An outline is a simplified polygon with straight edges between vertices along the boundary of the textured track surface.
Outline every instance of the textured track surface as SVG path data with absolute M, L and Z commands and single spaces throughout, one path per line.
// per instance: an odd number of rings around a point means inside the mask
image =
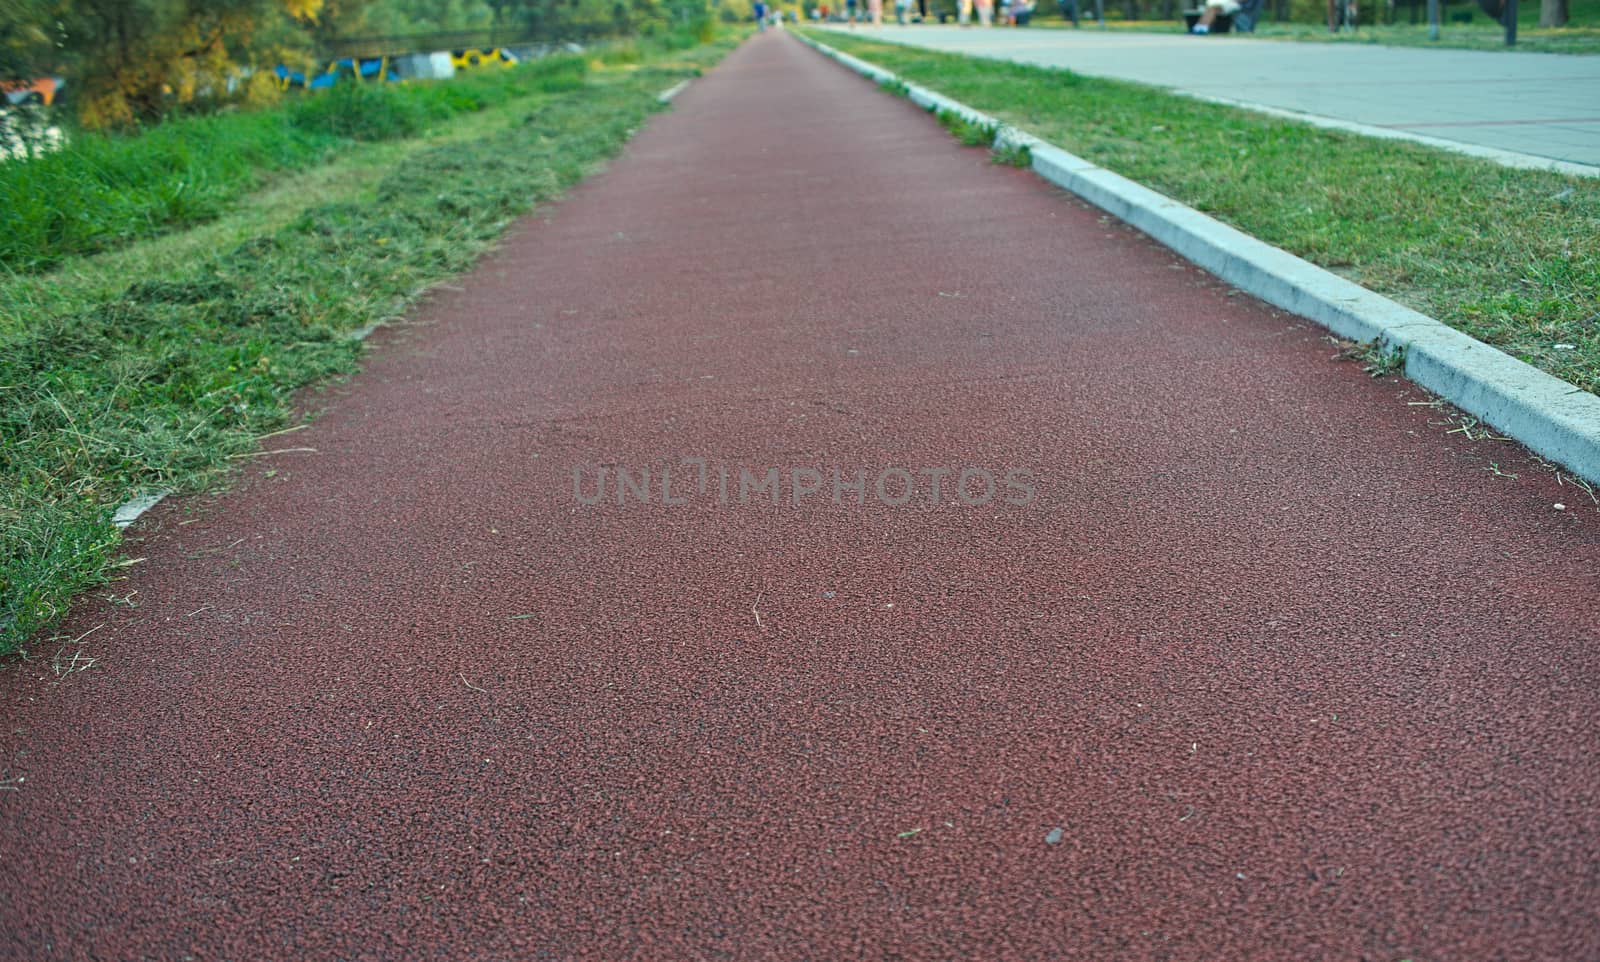
M 1593 959 L 1600 951 L 1600 547 L 1592 504 L 1502 444 L 1463 441 L 1402 382 L 1370 379 L 1307 326 L 1214 285 L 1158 247 L 949 137 L 928 118 L 781 35 L 744 46 L 644 130 L 611 169 L 514 231 L 500 252 L 396 332 L 294 445 L 217 504 L 162 507 L 141 525 L 136 610 L 86 601 L 70 627 L 99 662 L 58 681 L 41 656 L 0 676 L 3 758 L 0 955 L 10 958 L 181 959 Z M 750 468 L 1023 467 L 1039 478 L 1033 504 L 831 504 L 579 504 L 571 487 L 575 466 L 651 467 L 688 457 Z

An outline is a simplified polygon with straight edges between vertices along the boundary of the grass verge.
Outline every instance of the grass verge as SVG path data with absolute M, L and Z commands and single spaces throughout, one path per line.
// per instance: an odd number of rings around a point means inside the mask
M 417 143 L 372 146 L 339 177 L 316 181 L 323 190 L 306 206 L 293 205 L 294 184 L 280 185 L 223 220 L 198 229 L 199 241 L 175 235 L 107 254 L 68 260 L 54 275 L 0 281 L 0 652 L 14 649 L 62 616 L 74 595 L 102 581 L 117 562 L 118 535 L 108 522 L 113 508 L 135 494 L 153 489 L 196 490 L 221 483 L 264 436 L 287 425 L 296 388 L 355 369 L 361 346 L 349 333 L 394 315 L 431 285 L 468 267 L 515 215 L 558 194 L 612 155 L 658 105 L 658 92 L 712 64 L 733 45 L 728 39 L 683 50 L 653 44 L 618 67 L 550 59 L 507 73 L 515 88 L 497 115 L 469 118 L 470 136 L 443 136 Z
M 1067 71 L 982 60 L 829 34 L 821 40 L 979 109 L 1442 321 L 1592 392 L 1600 390 L 1600 180 L 1511 168 L 1415 144 L 1368 138 L 1193 100 L 1134 83 L 1083 77 Z
M 450 81 L 401 84 L 343 83 L 326 92 L 298 94 L 272 109 L 180 117 L 133 134 L 75 133 L 61 150 L 24 162 L 0 163 L 0 269 L 31 271 L 49 267 L 67 256 L 102 250 L 215 218 L 268 174 L 328 162 L 353 141 L 379 141 L 415 137 L 437 123 L 524 95 L 528 77 L 519 71 L 483 70 Z M 581 84 L 585 60 L 569 55 L 542 61 L 538 70 L 545 84 Z

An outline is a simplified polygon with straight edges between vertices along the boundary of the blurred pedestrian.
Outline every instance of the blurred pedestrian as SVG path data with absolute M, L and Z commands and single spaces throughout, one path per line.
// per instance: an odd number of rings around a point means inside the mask
M 1206 0 L 1205 7 L 1190 32 L 1199 35 L 1207 35 L 1218 17 L 1224 15 L 1231 16 L 1239 10 L 1240 4 L 1235 0 Z
M 1358 18 L 1358 5 L 1357 0 L 1345 0 L 1341 3 L 1337 0 L 1327 0 L 1327 17 L 1330 31 L 1336 33 L 1343 27 L 1347 26 L 1354 31 Z

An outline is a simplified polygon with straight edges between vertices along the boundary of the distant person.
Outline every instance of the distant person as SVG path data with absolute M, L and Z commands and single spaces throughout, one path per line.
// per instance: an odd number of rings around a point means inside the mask
M 754 18 L 758 26 L 758 32 L 764 31 L 767 24 L 767 5 L 761 0 L 757 0 L 753 5 L 753 12 Z
M 858 0 L 846 0 L 846 7 L 848 24 L 852 29 L 856 25 L 858 5 Z
M 994 4 L 994 0 L 975 0 L 975 5 L 977 12 L 980 25 L 984 27 L 993 27 Z
M 897 22 L 901 25 L 908 25 L 910 20 L 911 0 L 895 0 L 895 12 Z
M 1345 0 L 1342 18 L 1339 0 L 1327 0 L 1327 18 L 1330 31 L 1336 33 L 1346 24 L 1353 29 L 1356 25 L 1358 17 L 1358 11 L 1357 0 Z
M 1190 30 L 1191 34 L 1204 35 L 1209 33 L 1213 24 L 1219 16 L 1225 15 L 1232 16 L 1240 9 L 1240 4 L 1235 0 L 1206 0 L 1206 4 L 1199 18 Z M 1329 0 L 1330 4 L 1335 0 Z
M 974 0 L 957 0 L 958 6 L 958 23 L 964 26 L 970 23 L 972 13 Z
M 868 0 L 868 9 L 872 26 L 877 27 L 881 27 L 883 23 L 883 0 Z
M 1028 26 L 1036 5 L 1030 0 L 1011 0 L 1008 21 L 1011 26 Z
M 1057 0 L 1059 10 L 1064 21 L 1070 22 L 1076 27 L 1079 21 L 1079 10 L 1077 0 Z

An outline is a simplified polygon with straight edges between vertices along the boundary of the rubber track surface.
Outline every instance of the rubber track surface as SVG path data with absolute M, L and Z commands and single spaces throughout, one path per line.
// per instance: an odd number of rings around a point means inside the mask
M 1463 440 L 1402 381 L 1370 378 L 1306 324 L 1223 289 L 1150 242 L 948 136 L 928 117 L 779 34 L 739 49 L 651 124 L 607 172 L 513 230 L 503 248 L 396 332 L 308 430 L 216 504 L 159 509 L 117 594 L 138 591 L 135 610 L 87 599 L 68 626 L 98 663 L 57 681 L 44 650 L 0 676 L 6 791 L 0 791 L 0 955 L 13 959 L 1573 959 L 1600 959 L 1600 552 L 1592 504 L 1504 444 Z M 581 505 L 571 491 L 574 467 L 654 467 L 688 457 L 754 468 L 1022 467 L 1039 477 L 1033 504 L 785 504 Z

